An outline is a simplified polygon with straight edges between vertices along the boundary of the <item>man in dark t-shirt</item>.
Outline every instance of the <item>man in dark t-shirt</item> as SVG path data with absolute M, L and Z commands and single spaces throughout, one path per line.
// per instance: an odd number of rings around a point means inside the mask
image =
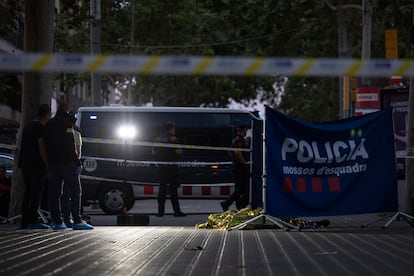
M 46 171 L 47 157 L 44 139 L 45 131 L 45 123 L 49 120 L 51 111 L 49 106 L 46 103 L 39 106 L 36 119 L 27 124 L 23 129 L 21 147 L 20 151 L 19 166 L 21 168 L 23 177 L 25 190 L 22 204 L 21 223 L 19 228 L 26 229 L 46 229 L 50 227 L 42 223 L 38 223 L 38 210 L 46 181 Z
M 55 116 L 47 122 L 46 126 L 45 137 L 46 147 L 48 156 L 49 182 L 49 189 L 50 209 L 52 221 L 51 225 L 53 230 L 63 230 L 70 226 L 74 230 L 92 230 L 93 226 L 83 222 L 80 215 L 81 201 L 80 171 L 81 167 L 80 161 L 76 153 L 73 132 L 73 116 L 68 113 L 69 109 L 66 103 L 60 102 Z M 66 225 L 63 220 L 61 211 L 62 181 L 65 186 L 65 190 L 69 193 L 68 196 L 71 200 L 70 208 L 73 221 L 73 225 Z

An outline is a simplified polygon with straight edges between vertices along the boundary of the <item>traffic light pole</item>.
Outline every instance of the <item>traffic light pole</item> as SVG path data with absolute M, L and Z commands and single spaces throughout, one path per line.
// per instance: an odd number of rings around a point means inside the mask
M 101 0 L 90 0 L 90 11 L 92 19 L 91 21 L 90 30 L 91 54 L 101 54 Z M 92 104 L 96 106 L 101 106 L 101 75 L 98 73 L 92 73 L 91 76 Z
M 407 142 L 406 151 L 407 152 L 406 159 L 406 212 L 414 215 L 414 113 L 414 95 L 413 97 L 414 89 L 414 78 L 410 77 L 409 97 L 408 110 Z

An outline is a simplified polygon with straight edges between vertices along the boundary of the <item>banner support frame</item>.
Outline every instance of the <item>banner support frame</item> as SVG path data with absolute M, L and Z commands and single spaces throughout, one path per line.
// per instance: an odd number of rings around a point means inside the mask
M 256 221 L 262 219 L 261 225 L 265 224 L 267 219 L 275 225 L 284 230 L 288 231 L 291 229 L 300 230 L 300 227 L 289 223 L 282 220 L 283 219 L 273 217 L 267 214 L 266 213 L 266 140 L 265 136 L 266 132 L 266 114 L 265 112 L 263 121 L 262 142 L 262 191 L 263 211 L 264 213 L 259 215 L 240 224 L 230 228 L 227 230 L 230 231 L 235 229 L 239 230 Z
M 365 228 L 365 227 L 373 224 L 379 221 L 383 220 L 388 219 L 382 226 L 381 228 L 385 229 L 386 228 L 393 222 L 402 218 L 411 226 L 414 227 L 414 216 L 412 216 L 404 212 L 400 212 L 400 211 L 395 213 L 389 214 L 386 216 L 382 218 L 379 218 L 365 224 L 363 224 L 362 223 L 361 228 Z M 407 220 L 410 219 L 413 221 L 411 223 Z

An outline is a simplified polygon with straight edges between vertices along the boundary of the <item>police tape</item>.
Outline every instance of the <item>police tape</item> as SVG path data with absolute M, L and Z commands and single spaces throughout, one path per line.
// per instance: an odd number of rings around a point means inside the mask
M 0 53 L 0 71 L 7 72 L 59 72 L 118 73 L 188 75 L 243 75 L 248 76 L 252 75 L 289 76 L 347 76 L 388 77 L 393 75 L 406 76 L 414 76 L 414 65 L 412 59 L 372 59 L 332 58 L 306 58 L 272 57 L 198 56 L 157 56 L 105 55 L 95 55 L 76 53 L 71 54 L 53 53 Z
M 181 149 L 206 150 L 229 151 L 240 151 L 249 152 L 252 150 L 250 149 L 226 147 L 199 146 L 195 145 L 175 144 L 165 143 L 149 142 L 135 141 L 131 141 L 112 139 L 107 139 L 95 138 L 85 137 L 81 140 L 86 143 L 91 143 L 124 145 L 141 146 L 154 147 L 177 148 Z
M 225 162 L 208 162 L 186 161 L 169 162 L 161 161 L 142 161 L 123 159 L 110 158 L 96 157 L 85 156 L 81 158 L 87 161 L 93 160 L 102 161 L 115 162 L 121 164 L 125 164 L 128 166 L 127 164 L 140 165 L 177 165 L 183 167 L 190 167 L 205 166 L 226 165 L 230 165 L 234 162 L 229 161 Z
M 98 181 L 107 182 L 122 183 L 126 183 L 139 186 L 159 186 L 159 183 L 155 183 L 143 182 L 128 180 L 127 181 L 118 179 L 99 177 L 92 176 L 86 175 L 81 175 L 81 179 Z M 219 187 L 234 186 L 234 183 L 230 182 L 228 183 L 202 183 L 204 184 L 196 183 L 190 183 L 180 184 L 181 187 L 212 187 L 210 186 Z

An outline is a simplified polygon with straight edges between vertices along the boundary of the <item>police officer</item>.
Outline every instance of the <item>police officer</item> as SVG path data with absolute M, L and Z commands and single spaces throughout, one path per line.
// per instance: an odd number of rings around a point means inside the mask
M 22 216 L 21 223 L 18 229 L 32 228 L 33 229 L 46 229 L 50 227 L 42 223 L 38 223 L 38 210 L 40 205 L 43 192 L 46 186 L 47 164 L 47 155 L 45 141 L 45 125 L 50 118 L 52 112 L 48 104 L 41 104 L 38 109 L 37 115 L 36 119 L 28 123 L 23 129 L 19 164 L 18 164 L 22 171 L 25 189 L 22 205 Z
M 245 138 L 247 131 L 247 126 L 242 125 L 237 128 L 237 134 L 232 141 L 232 148 L 236 148 L 235 149 L 232 154 L 233 160 L 233 169 L 235 180 L 235 190 L 229 198 L 221 203 L 223 211 L 227 211 L 230 205 L 234 202 L 236 202 L 236 207 L 238 210 L 244 208 L 248 205 L 249 201 L 249 162 L 248 164 L 249 157 L 249 153 L 246 151 L 241 151 L 237 149 L 250 149 L 250 141 Z
M 48 160 L 49 176 L 49 189 L 50 209 L 52 221 L 52 230 L 63 230 L 67 228 L 66 224 L 62 220 L 61 208 L 62 186 L 63 182 L 71 200 L 71 212 L 73 220 L 73 225 L 67 225 L 72 226 L 73 230 L 90 230 L 94 227 L 82 221 L 80 213 L 81 204 L 81 189 L 79 176 L 79 172 L 81 168 L 80 161 L 76 155 L 73 133 L 73 117 L 68 113 L 69 109 L 66 103 L 60 102 L 55 116 L 46 123 L 46 132 L 45 137 Z
M 186 215 L 181 211 L 178 199 L 177 189 L 180 185 L 178 179 L 178 164 L 160 164 L 159 167 L 160 179 L 160 183 L 158 197 L 158 210 L 157 217 L 163 217 L 165 210 L 165 203 L 166 199 L 167 187 L 169 184 L 169 192 L 173 209 L 174 211 L 174 216 L 179 217 Z M 158 152 L 159 161 L 166 162 L 178 162 L 182 153 L 182 149 L 174 148 L 168 148 L 160 147 L 157 152 Z M 177 137 L 175 135 L 175 123 L 171 121 L 167 121 L 164 125 L 165 130 L 165 134 L 155 139 L 157 142 L 173 144 L 179 144 Z

